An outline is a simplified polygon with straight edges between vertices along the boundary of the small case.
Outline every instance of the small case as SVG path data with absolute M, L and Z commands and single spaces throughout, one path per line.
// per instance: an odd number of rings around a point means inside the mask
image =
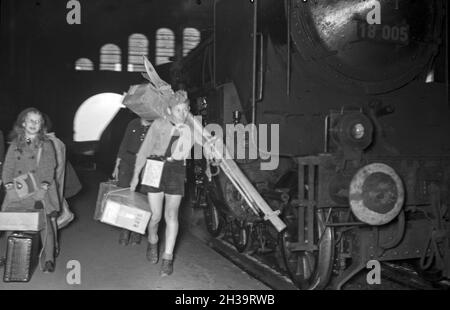
M 3 278 L 4 282 L 30 282 L 32 275 L 36 268 L 39 258 L 39 251 L 40 239 L 38 233 L 14 233 L 8 237 L 7 244 L 7 252 Z

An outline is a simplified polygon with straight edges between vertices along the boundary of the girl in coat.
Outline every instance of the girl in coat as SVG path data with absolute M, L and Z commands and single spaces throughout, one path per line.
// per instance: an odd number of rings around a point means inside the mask
M 2 179 L 7 192 L 2 207 L 2 211 L 14 212 L 21 211 L 35 211 L 42 208 L 46 215 L 45 227 L 41 232 L 41 239 L 43 246 L 40 257 L 41 267 L 44 272 L 53 272 L 55 261 L 55 229 L 54 224 L 59 211 L 59 199 L 54 179 L 56 166 L 56 154 L 52 143 L 45 134 L 45 122 L 42 113 L 34 108 L 28 108 L 19 114 L 11 135 L 11 143 L 7 152 L 3 168 Z M 23 186 L 17 181 L 27 175 L 28 193 L 23 191 Z M 33 178 L 34 182 L 30 182 Z

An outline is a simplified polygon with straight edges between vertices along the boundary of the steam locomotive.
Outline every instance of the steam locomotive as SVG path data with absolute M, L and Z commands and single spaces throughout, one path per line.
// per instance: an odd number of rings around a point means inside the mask
M 274 171 L 261 171 L 258 166 L 263 159 L 237 160 L 239 166 L 274 211 L 279 212 L 287 228 L 279 234 L 263 217 L 253 213 L 234 187 L 213 164 L 197 160 L 192 167 L 195 176 L 191 183 L 191 202 L 203 207 L 208 230 L 214 237 L 229 233 L 237 250 L 275 253 L 279 267 L 287 273 L 298 287 L 304 289 L 340 288 L 372 260 L 383 262 L 409 260 L 422 273 L 428 272 L 439 278 L 450 278 L 450 134 L 450 110 L 444 61 L 446 52 L 445 1 L 435 0 L 341 0 L 287 1 L 269 0 L 217 0 L 214 4 L 214 29 L 200 45 L 185 58 L 179 67 L 178 76 L 195 98 L 197 113 L 202 115 L 205 123 L 230 124 L 280 124 L 279 153 L 279 167 Z M 212 177 L 210 181 L 205 175 L 206 170 Z M 246 136 L 247 146 L 252 138 Z

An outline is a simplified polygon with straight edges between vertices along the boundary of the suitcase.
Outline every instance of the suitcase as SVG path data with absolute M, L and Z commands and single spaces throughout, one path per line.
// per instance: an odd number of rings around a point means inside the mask
M 36 232 L 40 231 L 44 228 L 45 224 L 45 214 L 37 210 L 34 212 L 0 212 L 0 231 L 11 231 L 20 232 L 18 231 L 27 232 Z
M 6 260 L 4 268 L 4 273 L 3 282 L 29 282 L 38 263 L 39 257 L 39 247 L 40 239 L 38 233 L 14 233 L 8 237 L 7 244 L 7 251 Z
M 105 196 L 110 192 L 113 191 L 122 189 L 123 188 L 117 186 L 117 182 L 115 181 L 108 181 L 106 182 L 102 182 L 99 184 L 99 188 L 97 198 L 95 211 L 94 216 L 94 220 L 100 220 L 100 219 L 102 215 L 104 205 L 103 204 Z
M 151 210 L 146 196 L 140 193 L 132 192 L 128 189 L 121 189 L 120 191 L 112 193 L 106 196 L 102 204 L 103 208 L 101 213 L 100 222 L 126 229 L 144 235 L 151 216 Z

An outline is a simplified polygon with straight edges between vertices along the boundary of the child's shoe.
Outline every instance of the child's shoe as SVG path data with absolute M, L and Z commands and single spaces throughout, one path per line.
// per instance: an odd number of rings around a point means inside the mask
M 141 243 L 141 236 L 140 234 L 135 232 L 131 232 L 130 237 L 130 241 L 131 245 L 137 245 Z
M 158 253 L 158 243 L 154 244 L 148 243 L 147 250 L 146 254 L 147 260 L 154 264 L 158 263 L 158 258 L 159 260 Z
M 162 277 L 171 275 L 173 272 L 173 260 L 171 259 L 162 259 L 162 266 L 160 274 Z
M 129 241 L 130 233 L 131 232 L 125 229 L 122 229 L 120 233 L 119 242 L 120 245 L 124 246 L 128 245 Z

